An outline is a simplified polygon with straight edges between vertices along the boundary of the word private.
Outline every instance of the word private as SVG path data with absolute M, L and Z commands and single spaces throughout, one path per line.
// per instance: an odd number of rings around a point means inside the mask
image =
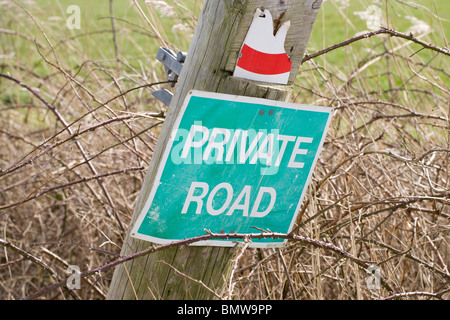
M 307 154 L 308 149 L 300 148 L 300 143 L 310 143 L 314 140 L 309 137 L 298 137 L 279 134 L 278 129 L 272 129 L 270 134 L 265 130 L 250 130 L 218 128 L 209 129 L 200 125 L 192 125 L 190 130 L 182 144 L 183 148 L 179 159 L 187 164 L 191 160 L 188 156 L 190 151 L 194 148 L 194 163 L 199 161 L 198 155 L 201 155 L 201 160 L 207 164 L 215 162 L 231 164 L 235 163 L 235 157 L 238 164 L 244 164 L 249 160 L 248 164 L 255 164 L 258 160 L 267 166 L 279 167 L 289 141 L 294 143 L 293 151 L 289 159 L 288 167 L 297 168 L 303 168 L 304 162 L 296 162 L 296 155 Z M 178 157 L 175 153 L 178 149 L 176 146 L 172 155 L 172 161 L 177 161 Z M 201 133 L 202 137 L 198 141 L 194 141 L 197 133 Z M 186 131 L 179 129 L 178 134 L 183 137 Z

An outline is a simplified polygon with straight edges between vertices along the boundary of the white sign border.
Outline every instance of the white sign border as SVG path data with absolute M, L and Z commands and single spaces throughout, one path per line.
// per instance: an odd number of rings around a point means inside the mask
M 182 118 L 190 101 L 191 97 L 209 98 L 212 99 L 236 102 L 256 104 L 307 111 L 311 111 L 329 113 L 329 116 L 313 162 L 294 215 L 288 230 L 288 234 L 291 231 L 296 220 L 308 186 L 309 184 L 329 128 L 333 113 L 333 108 L 298 104 L 274 100 L 219 93 L 191 90 L 186 97 L 179 113 L 174 123 L 172 132 L 170 134 L 169 140 L 165 148 L 163 156 L 160 161 L 152 188 L 143 208 L 135 222 L 131 232 L 131 237 L 142 240 L 160 244 L 170 244 L 183 239 L 164 239 L 138 233 L 140 227 L 145 218 L 152 203 L 158 187 L 161 183 L 161 176 L 168 158 Z M 192 243 L 191 246 L 207 246 L 232 247 L 241 242 L 234 240 L 205 240 Z M 250 242 L 249 247 L 256 248 L 275 248 L 285 246 L 287 239 L 281 242 Z

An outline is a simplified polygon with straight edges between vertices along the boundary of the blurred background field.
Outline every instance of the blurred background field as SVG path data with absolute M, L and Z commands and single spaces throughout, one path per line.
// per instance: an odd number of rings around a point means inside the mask
M 163 67 L 155 58 L 158 48 L 164 46 L 176 51 L 187 51 L 203 4 L 200 0 L 176 1 L 104 0 L 18 1 L 2 0 L 0 4 L 0 175 L 0 280 L 0 299 L 18 299 L 26 297 L 65 277 L 68 265 L 77 265 L 84 272 L 117 258 L 167 109 L 150 94 L 160 88 L 173 89 L 167 84 Z M 281 250 L 248 249 L 240 262 L 235 277 L 234 299 L 375 299 L 400 296 L 406 299 L 449 299 L 449 201 L 449 133 L 450 61 L 448 56 L 402 38 L 380 35 L 358 41 L 307 61 L 300 68 L 290 102 L 335 107 L 335 115 L 309 190 L 297 222 L 299 235 L 331 242 L 359 258 L 378 262 L 385 284 L 378 290 L 369 290 L 366 285 L 367 272 L 353 263 L 323 250 L 291 243 Z M 311 54 L 371 30 L 368 23 L 374 7 L 379 8 L 381 25 L 447 49 L 450 35 L 450 2 L 446 0 L 330 0 L 323 2 L 306 51 Z M 104 299 L 113 271 L 108 270 L 84 280 L 81 290 L 70 293 L 63 289 L 53 290 L 40 297 L 48 299 Z M 71 30 L 66 23 L 72 13 L 66 11 L 72 4 L 80 7 L 80 27 Z

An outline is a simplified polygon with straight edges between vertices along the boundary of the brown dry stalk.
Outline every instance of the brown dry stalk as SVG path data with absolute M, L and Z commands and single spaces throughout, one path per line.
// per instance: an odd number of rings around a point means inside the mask
M 79 129 L 66 137 L 52 144 L 47 146 L 35 155 L 24 160 L 11 166 L 11 167 L 4 170 L 0 171 L 0 177 L 8 174 L 12 173 L 17 170 L 36 161 L 39 157 L 45 154 L 51 150 L 63 144 L 73 140 L 78 137 L 86 133 L 94 131 L 109 124 L 119 121 L 127 120 L 136 118 L 137 115 L 132 115 L 128 114 L 109 119 L 91 126 L 84 128 Z M 146 114 L 144 113 L 139 116 L 143 117 L 150 116 L 153 114 Z M 84 160 L 88 163 L 89 158 Z M 159 121 L 155 126 L 161 124 Z
M 180 271 L 174 267 L 170 264 L 165 261 L 160 260 L 158 263 L 161 263 L 167 266 L 172 269 L 175 273 L 183 277 L 200 285 L 204 288 L 210 292 L 219 299 L 222 299 L 222 297 L 217 293 L 206 285 L 206 284 L 199 280 L 193 278 Z
M 205 235 L 199 236 L 183 240 L 175 241 L 172 243 L 163 245 L 153 246 L 138 252 L 122 257 L 102 266 L 80 273 L 81 278 L 87 277 L 94 274 L 105 271 L 118 265 L 145 255 L 172 247 L 192 244 L 197 242 L 209 240 L 227 239 L 246 240 L 250 241 L 254 239 L 274 238 L 287 239 L 300 242 L 306 244 L 325 249 L 330 250 L 343 258 L 347 258 L 361 266 L 367 268 L 372 261 L 368 261 L 362 260 L 345 251 L 331 243 L 292 234 L 271 233 L 249 234 L 218 234 L 209 232 Z M 67 279 L 64 279 L 25 298 L 26 299 L 34 299 L 49 291 L 66 285 Z
M 117 170 L 101 174 L 93 175 L 95 176 L 86 177 L 73 181 L 68 182 L 61 185 L 54 186 L 46 188 L 33 194 L 28 196 L 24 199 L 13 203 L 0 206 L 0 211 L 17 206 L 36 199 L 45 194 L 57 190 L 67 188 L 74 185 L 88 182 L 94 180 L 98 180 L 109 176 L 127 173 L 127 172 L 144 170 L 146 168 L 142 167 L 134 167 Z
M 30 253 L 24 250 L 17 246 L 12 243 L 0 238 L 0 244 L 6 248 L 9 248 L 18 253 L 26 259 L 41 267 L 45 270 L 48 271 L 53 278 L 59 281 L 62 281 L 61 278 L 57 272 L 42 259 L 37 257 Z M 78 300 L 81 298 L 76 294 L 77 293 L 67 287 L 64 287 L 72 297 Z

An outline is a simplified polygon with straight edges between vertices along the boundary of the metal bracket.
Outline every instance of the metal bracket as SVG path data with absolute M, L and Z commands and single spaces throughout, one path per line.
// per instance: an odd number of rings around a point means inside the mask
M 156 56 L 157 60 L 164 64 L 167 80 L 174 82 L 170 84 L 171 88 L 175 86 L 175 82 L 181 73 L 187 53 L 183 52 L 176 53 L 168 48 L 160 47 L 158 51 Z M 161 89 L 153 92 L 152 94 L 159 100 L 168 106 L 169 106 L 173 95 L 171 92 L 165 89 Z

